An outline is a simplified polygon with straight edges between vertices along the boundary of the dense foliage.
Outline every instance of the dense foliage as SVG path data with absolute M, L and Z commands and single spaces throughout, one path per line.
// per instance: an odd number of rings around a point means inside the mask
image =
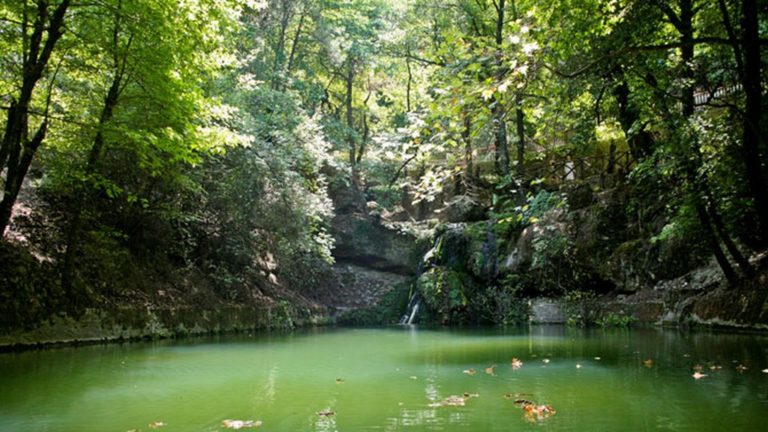
M 461 265 L 477 279 L 463 282 L 463 273 L 436 266 L 421 280 L 422 291 L 436 293 L 435 308 L 446 314 L 462 308 L 497 322 L 519 314 L 509 299 L 529 293 L 559 294 L 606 278 L 583 270 L 581 262 L 652 257 L 661 263 L 658 276 L 673 277 L 713 255 L 729 282 L 753 275 L 751 256 L 768 246 L 768 149 L 765 139 L 766 7 L 756 0 L 564 0 L 547 4 L 526 0 L 246 0 L 106 0 L 82 3 L 65 0 L 2 0 L 0 7 L 0 95 L 4 118 L 1 153 L 3 197 L 0 207 L 0 233 L 18 243 L 33 244 L 57 281 L 52 291 L 65 302 L 83 306 L 104 294 L 120 296 L 143 269 L 183 291 L 203 280 L 222 298 L 238 302 L 255 298 L 292 276 L 333 261 L 329 185 L 341 183 L 403 218 L 446 217 L 448 206 L 460 196 L 482 209 L 476 238 L 494 236 L 493 254 L 481 249 Z M 619 208 L 603 208 L 593 232 L 618 232 L 574 244 L 575 234 L 553 228 L 535 239 L 528 281 L 496 270 L 525 229 L 548 217 L 574 222 L 579 204 L 572 202 L 585 188 L 588 198 L 620 189 Z M 45 217 L 37 221 L 23 210 L 34 199 L 42 199 Z

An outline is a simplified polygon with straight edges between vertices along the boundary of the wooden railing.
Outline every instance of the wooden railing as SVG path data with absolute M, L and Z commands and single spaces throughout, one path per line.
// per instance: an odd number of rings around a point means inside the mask
M 537 163 L 532 163 L 527 167 L 526 172 L 530 178 L 540 178 L 550 183 L 561 184 L 570 181 L 600 178 L 603 187 L 606 180 L 611 179 L 623 179 L 631 169 L 635 162 L 631 155 L 628 151 L 621 151 L 610 155 L 601 155 L 576 158 L 564 158 L 556 156 L 547 157 L 544 161 Z

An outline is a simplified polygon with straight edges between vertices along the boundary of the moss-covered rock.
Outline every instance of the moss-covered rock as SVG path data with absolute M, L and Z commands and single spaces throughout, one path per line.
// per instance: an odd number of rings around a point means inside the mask
M 470 301 L 469 297 L 474 289 L 474 283 L 467 274 L 443 267 L 435 267 L 419 276 L 416 284 L 418 291 L 424 300 L 425 305 L 442 324 L 467 322 L 466 310 Z
M 51 310 L 56 310 L 65 299 L 60 289 L 53 264 L 44 260 L 39 260 L 23 248 L 15 244 L 0 241 L 0 262 L 2 266 L 0 273 L 0 329 L 23 329 L 32 327 L 49 316 Z
M 0 349 L 21 346 L 60 343 L 91 342 L 156 338 L 168 338 L 228 332 L 274 329 L 288 329 L 297 326 L 328 323 L 324 315 L 317 315 L 307 309 L 299 308 L 289 302 L 278 302 L 273 304 L 254 307 L 239 305 L 224 305 L 214 308 L 203 309 L 196 307 L 168 307 L 162 308 L 125 306 L 110 308 L 87 309 L 78 317 L 62 314 L 55 315 L 33 327 L 27 329 L 7 330 L 0 332 Z
M 605 264 L 597 266 L 598 273 L 614 283 L 615 288 L 622 292 L 633 292 L 652 287 L 655 281 L 655 276 L 653 272 L 653 249 L 651 243 L 644 239 L 637 239 L 622 243 L 615 249 Z
M 481 203 L 471 197 L 464 195 L 459 195 L 447 202 L 443 208 L 439 210 L 438 219 L 442 222 L 452 223 L 463 222 L 473 222 L 485 219 L 485 210 Z
M 337 323 L 343 325 L 368 326 L 387 324 L 395 324 L 399 322 L 402 315 L 406 309 L 411 295 L 412 284 L 408 282 L 396 284 L 387 292 L 374 304 L 370 306 L 342 311 L 336 318 Z

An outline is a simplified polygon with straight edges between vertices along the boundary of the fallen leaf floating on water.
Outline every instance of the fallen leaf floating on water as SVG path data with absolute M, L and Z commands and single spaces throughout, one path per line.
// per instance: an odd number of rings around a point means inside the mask
M 550 363 L 550 359 L 546 358 L 542 360 L 544 364 L 546 364 Z
M 576 368 L 579 369 L 583 366 L 580 364 L 576 364 Z
M 495 375 L 494 370 L 496 367 L 496 365 L 492 365 L 486 368 L 485 369 L 485 373 L 489 375 Z
M 471 376 L 476 374 L 476 370 L 474 368 L 470 368 L 470 369 L 463 370 L 463 373 Z
M 652 368 L 653 366 L 653 360 L 651 359 L 647 359 L 643 361 L 643 365 L 647 368 Z
M 257 421 L 251 420 L 240 420 L 226 419 L 222 421 L 222 427 L 229 429 L 240 430 L 238 429 L 259 427 L 264 423 L 258 419 Z
M 524 416 L 528 422 L 536 422 L 544 420 L 551 416 L 556 414 L 556 412 L 551 406 L 547 405 L 523 405 Z
M 465 406 L 466 398 L 459 396 L 449 396 L 449 397 L 441 401 L 430 403 L 429 406 L 435 408 L 435 407 L 454 406 Z
M 703 366 L 697 364 L 693 366 L 692 369 L 697 372 L 702 372 L 703 370 Z
M 744 373 L 747 369 L 748 371 L 748 367 L 744 366 L 743 364 L 739 364 L 736 368 L 736 371 L 740 373 Z
M 341 384 L 345 382 L 345 380 L 341 378 L 337 378 L 336 381 L 337 384 Z
M 166 426 L 166 423 L 165 423 L 161 421 L 156 421 L 149 423 L 148 427 L 152 429 L 158 429 L 158 428 Z
M 476 393 L 472 394 L 468 393 L 464 393 L 463 396 L 458 396 L 452 395 L 446 398 L 441 401 L 430 403 L 428 406 L 433 408 L 450 406 L 457 407 L 464 406 L 467 400 L 473 397 L 479 397 L 479 394 Z
M 594 357 L 594 360 L 599 361 L 601 360 L 601 357 L 597 356 L 599 357 Z
M 511 367 L 512 365 L 513 370 L 517 370 L 521 368 L 523 364 L 524 363 L 520 360 L 516 358 L 513 358 L 511 362 Z
M 763 369 L 762 371 L 763 373 L 767 373 L 768 375 L 768 369 Z
M 508 393 L 504 395 L 504 398 L 509 399 L 515 399 L 515 403 L 518 403 L 518 401 L 525 401 L 522 399 L 517 399 L 522 397 L 523 396 L 531 396 L 531 394 L 527 393 L 517 393 L 511 394 L 513 393 Z
M 701 379 L 708 376 L 707 374 L 703 374 L 697 371 L 692 376 L 695 380 Z
M 409 379 L 413 380 L 417 380 L 419 378 L 416 376 L 410 376 Z
M 524 420 L 534 423 L 544 420 L 556 414 L 556 412 L 552 406 L 548 405 L 539 405 L 524 399 L 518 399 L 514 403 L 520 405 L 524 413 Z
M 323 417 L 327 417 L 334 416 L 336 413 L 332 411 L 328 410 L 325 410 L 315 413 L 319 416 Z
M 710 370 L 718 370 L 722 369 L 722 366 L 718 365 L 712 365 L 711 367 L 710 365 Z

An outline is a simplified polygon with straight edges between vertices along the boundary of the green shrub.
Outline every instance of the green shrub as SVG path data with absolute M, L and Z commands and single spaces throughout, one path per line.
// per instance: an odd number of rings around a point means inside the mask
M 622 313 L 618 313 L 610 312 L 605 315 L 600 317 L 596 320 L 596 324 L 602 327 L 629 327 L 635 320 L 635 318 L 629 315 Z
M 566 324 L 572 326 L 578 326 L 583 327 L 589 325 L 595 321 L 596 308 L 597 302 L 595 294 L 591 292 L 577 290 L 566 293 L 563 297 L 563 307 L 566 318 Z

